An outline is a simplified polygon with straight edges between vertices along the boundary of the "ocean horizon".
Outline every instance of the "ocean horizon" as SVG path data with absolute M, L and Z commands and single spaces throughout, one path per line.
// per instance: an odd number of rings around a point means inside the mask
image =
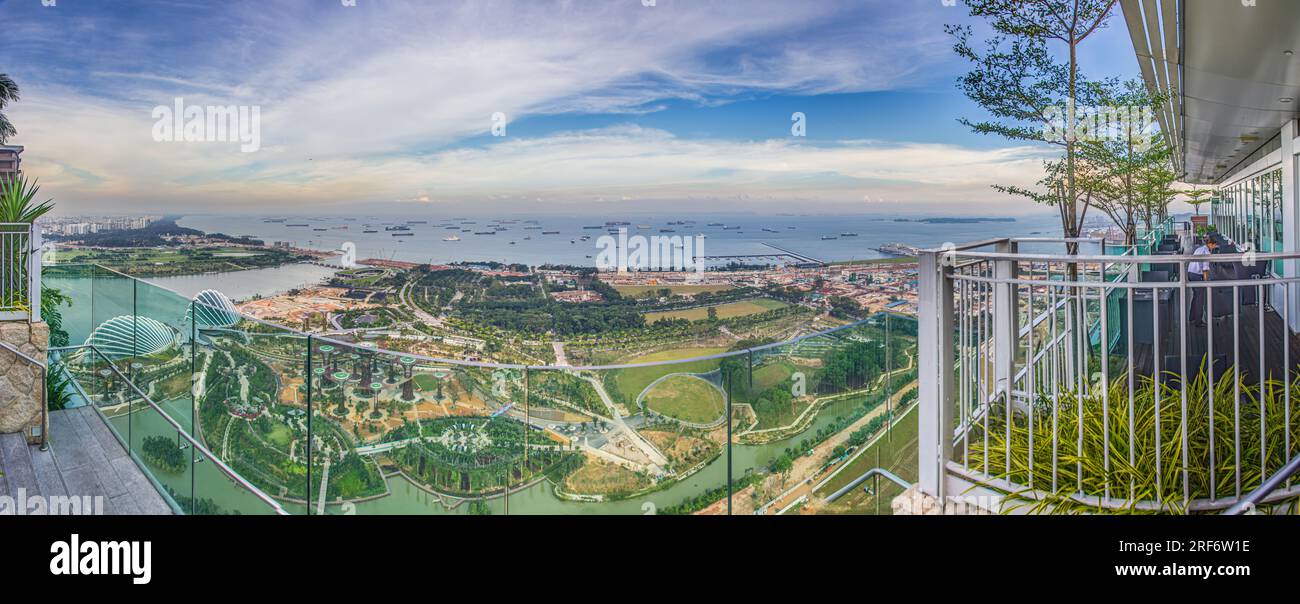
M 828 263 L 890 257 L 877 249 L 891 242 L 925 248 L 997 237 L 1052 237 L 1062 233 L 1056 214 L 1011 217 L 991 216 L 980 222 L 966 222 L 973 217 L 921 215 L 791 215 L 701 214 L 666 218 L 635 214 L 570 216 L 516 214 L 506 217 L 488 217 L 449 213 L 437 216 L 419 215 L 360 218 L 347 216 L 272 216 L 184 215 L 177 224 L 211 233 L 253 237 L 269 243 L 287 242 L 295 247 L 323 251 L 340 250 L 346 242 L 356 245 L 356 257 L 424 263 L 483 262 L 590 265 L 598 251 L 596 240 L 611 229 L 626 228 L 629 235 L 705 236 L 705 256 L 754 256 L 750 263 L 767 264 L 763 257 L 773 257 L 785 250 Z M 407 225 L 410 231 L 390 231 L 385 228 Z M 443 241 L 447 236 L 458 236 L 460 241 Z M 957 222 L 925 222 L 937 219 Z

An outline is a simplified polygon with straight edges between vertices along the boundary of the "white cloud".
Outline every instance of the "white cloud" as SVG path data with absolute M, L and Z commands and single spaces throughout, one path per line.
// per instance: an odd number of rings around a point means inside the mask
M 189 207 L 227 203 L 247 208 L 276 204 L 425 199 L 433 203 L 470 198 L 568 200 L 706 199 L 733 204 L 792 198 L 863 204 L 864 197 L 961 203 L 972 198 L 991 199 L 988 182 L 1031 183 L 1039 165 L 1028 150 L 979 151 L 946 146 L 852 141 L 821 145 L 782 140 L 693 140 L 631 127 L 494 140 L 480 147 L 454 148 L 462 140 L 488 133 L 493 112 L 504 112 L 514 124 L 530 116 L 569 113 L 635 113 L 655 110 L 673 98 L 709 105 L 766 92 L 813 94 L 895 89 L 927 81 L 948 50 L 940 27 L 907 3 L 877 2 L 866 9 L 860 0 L 697 2 L 662 0 L 652 9 L 633 2 L 475 0 L 461 3 L 377 3 L 302 16 L 305 5 L 258 3 L 232 6 L 228 22 L 195 30 L 194 51 L 183 56 L 149 56 L 133 44 L 138 73 L 117 65 L 88 71 L 91 86 L 71 88 L 49 81 L 25 82 L 23 101 L 9 110 L 27 145 L 26 165 L 68 211 L 174 203 Z M 179 96 L 194 104 L 250 104 L 262 108 L 262 151 L 244 155 L 235 144 L 153 142 L 150 110 Z

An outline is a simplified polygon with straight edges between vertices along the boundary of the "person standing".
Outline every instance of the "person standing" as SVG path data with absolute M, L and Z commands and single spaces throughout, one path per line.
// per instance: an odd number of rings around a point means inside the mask
M 1193 324 L 1203 327 L 1206 323 L 1203 317 L 1205 313 L 1205 301 L 1207 297 L 1209 288 L 1203 287 L 1195 287 L 1193 291 L 1191 300 L 1189 321 Z M 1188 264 L 1188 281 L 1201 282 L 1210 280 L 1210 263 L 1205 261 L 1193 261 Z M 1204 243 L 1194 251 L 1193 256 L 1212 255 L 1218 246 L 1216 241 L 1206 236 Z

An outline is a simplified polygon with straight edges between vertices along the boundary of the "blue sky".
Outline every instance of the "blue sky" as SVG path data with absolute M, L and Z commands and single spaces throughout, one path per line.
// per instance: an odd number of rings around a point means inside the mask
M 357 0 L 355 7 L 331 0 L 178 1 L 20 0 L 0 0 L 0 20 L 5 29 L 2 70 L 23 86 L 23 100 L 9 109 L 28 168 L 67 212 L 161 209 L 249 212 L 419 203 L 577 212 L 593 204 L 662 208 L 779 211 L 887 211 L 1025 213 L 1035 208 L 990 191 L 991 183 L 1033 183 L 1043 150 L 969 133 L 955 119 L 981 115 L 953 86 L 966 66 L 952 54 L 943 24 L 970 22 L 961 1 L 949 8 L 939 0 L 659 0 L 650 8 L 638 0 Z M 258 149 L 246 154 L 238 143 L 156 141 L 155 106 L 171 107 L 179 96 L 186 105 L 257 107 L 261 119 Z M 1131 77 L 1138 71 L 1118 10 L 1109 27 L 1088 43 L 1081 60 L 1091 74 Z M 791 137 L 791 114 L 807 115 L 807 137 Z M 507 116 L 506 136 L 491 136 L 493 113 Z

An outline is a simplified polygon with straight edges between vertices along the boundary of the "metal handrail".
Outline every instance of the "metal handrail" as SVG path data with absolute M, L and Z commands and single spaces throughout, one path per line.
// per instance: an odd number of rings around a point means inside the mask
M 828 496 L 825 501 L 829 503 L 834 501 L 851 491 L 860 484 L 870 478 L 878 475 L 884 477 L 905 489 L 913 487 L 912 483 L 907 481 L 885 469 L 877 467 L 870 470 L 855 479 L 845 486 Z
M 901 319 L 916 321 L 915 317 L 884 311 L 845 325 L 805 334 L 788 340 L 728 352 L 683 359 L 614 365 L 568 366 L 535 365 L 494 363 L 443 358 L 374 348 L 369 352 L 397 357 L 409 357 L 424 362 L 457 366 L 499 369 L 587 371 L 640 368 L 693 363 L 699 361 L 738 357 L 840 332 L 846 332 L 869 323 L 882 314 L 889 314 Z M 133 390 L 151 406 L 187 440 L 216 462 L 223 472 L 273 507 L 280 514 L 288 514 L 275 501 L 239 475 L 184 431 L 178 423 L 133 383 L 127 380 Z M 313 342 L 334 344 L 349 348 L 355 347 L 355 343 L 304 332 L 250 316 L 236 310 L 236 315 L 245 320 L 283 332 L 269 335 L 309 337 Z M 74 263 L 61 265 L 92 267 L 123 278 L 168 292 L 188 301 L 191 306 L 199 305 L 221 312 L 231 312 L 187 297 L 167 287 L 139 279 L 111 268 L 91 263 Z M 55 348 L 51 351 L 66 351 L 90 348 L 96 355 L 106 358 L 98 348 L 88 343 L 78 346 Z M 123 375 L 110 361 L 110 366 L 117 375 Z
M 48 370 L 48 365 L 24 353 L 16 347 L 4 341 L 0 341 L 0 346 L 16 356 L 41 369 L 41 380 L 39 386 L 42 414 L 41 438 L 40 451 L 48 451 L 48 394 L 47 390 Z
M 1297 455 L 1281 469 L 1269 477 L 1265 482 L 1242 498 L 1239 502 L 1227 509 L 1223 515 L 1241 515 L 1252 509 L 1266 498 L 1300 470 L 1300 455 Z
M 219 469 L 231 479 L 268 505 L 274 510 L 277 515 L 290 515 L 287 511 L 273 498 L 239 474 L 192 436 L 187 433 L 183 427 L 126 376 L 94 345 L 86 344 L 79 346 L 63 347 L 51 349 L 57 351 L 66 351 L 88 349 L 95 355 L 103 359 L 106 365 L 142 399 L 176 430 L 178 434 L 192 446 L 197 451 L 205 455 Z
M 1243 343 L 1238 323 L 1217 330 L 1213 321 L 1198 324 L 1208 343 L 1196 351 L 1188 345 L 1194 330 L 1179 327 L 1172 344 L 1147 340 L 1152 360 L 1148 365 L 1155 389 L 1196 372 L 1196 354 L 1209 364 L 1209 384 L 1222 379 L 1239 382 L 1229 394 L 1228 405 L 1243 405 L 1243 360 L 1260 359 L 1250 382 L 1271 380 L 1267 361 L 1293 367 L 1295 347 L 1285 329 L 1280 351 L 1265 350 L 1267 320 L 1289 325 L 1294 317 L 1290 304 L 1300 277 L 1267 272 L 1253 279 L 1189 280 L 1188 263 L 1233 263 L 1300 261 L 1300 252 L 1254 252 L 1206 255 L 1166 254 L 1141 256 L 1142 246 L 1124 246 L 1122 254 L 1097 256 L 1054 253 L 1022 253 L 1012 245 L 986 251 L 948 246 L 920 253 L 922 293 L 920 356 L 934 360 L 922 370 L 922 414 L 921 483 L 927 493 L 942 495 L 946 489 L 983 484 L 1030 500 L 1057 497 L 1101 508 L 1166 510 L 1243 512 L 1253 505 L 1295 497 L 1300 487 L 1289 480 L 1300 473 L 1300 458 L 1280 462 L 1262 456 L 1257 463 L 1275 472 L 1250 493 L 1237 461 L 1235 489 L 1223 490 L 1214 479 L 1216 452 L 1211 441 L 1208 495 L 1188 477 L 1191 453 L 1186 444 L 1163 459 L 1157 450 L 1156 472 L 1181 464 L 1182 473 L 1148 501 L 1133 493 L 1131 485 L 1105 480 L 1085 490 L 1081 478 L 1065 478 L 1075 484 L 1058 483 L 1058 466 L 1078 466 L 1080 462 L 1057 457 L 1060 450 L 1083 456 L 1083 431 L 1056 432 L 1057 393 L 1074 391 L 1093 398 L 1068 408 L 1082 426 L 1084 406 L 1097 406 L 1104 424 L 1113 405 L 1133 404 L 1137 360 L 1134 327 L 1125 327 L 1129 348 L 1122 350 L 1122 339 L 1106 339 L 1110 327 L 1130 325 L 1137 315 L 1131 296 L 1112 313 L 1113 294 L 1134 290 L 1185 291 L 1203 295 L 1209 291 L 1230 290 L 1233 317 L 1252 304 L 1257 318 L 1258 342 Z M 1016 484 L 996 477 L 1012 468 L 1011 414 L 1029 403 L 1050 408 L 1052 426 L 1041 433 L 1047 441 L 1036 450 L 1031 416 L 1028 454 L 1031 471 L 1035 466 L 1034 451 L 1050 449 L 1050 459 L 1039 458 L 1044 473 L 1029 475 L 1027 484 Z M 1192 323 L 1189 314 L 1221 308 L 1220 303 L 1185 295 L 1166 307 L 1151 301 L 1147 331 Z M 1001 401 L 1000 441 L 967 446 L 970 431 L 982 421 L 986 430 L 994 430 L 987 418 Z M 1138 282 L 1136 270 L 1144 263 L 1178 264 L 1173 281 Z M 1184 389 L 1168 422 L 1187 431 L 1189 395 Z M 1112 381 L 1111 359 L 1127 360 L 1128 385 Z M 1138 428 L 1130 409 L 1127 433 L 1131 459 Z M 1095 460 L 1110 467 L 1112 447 L 1104 443 Z M 1267 414 L 1276 422 L 1290 416 L 1293 395 L 1288 389 L 1286 412 Z M 1211 364 L 1226 353 L 1233 364 L 1222 371 Z M 1059 266 L 1089 264 L 1072 278 Z M 1226 347 L 1211 338 L 1222 332 L 1231 337 Z M 1279 316 L 1268 318 L 1270 292 Z M 1103 331 L 1100 343 L 1089 339 L 1099 325 Z M 978 464 L 969 461 L 972 450 L 982 451 Z M 1255 292 L 1254 302 L 1245 302 L 1241 294 Z M 1034 334 L 1026 349 L 1023 339 L 1028 332 Z M 1147 238 L 1158 238 L 1162 231 L 1155 228 Z M 1272 434 L 1259 434 L 1260 447 Z M 1034 264 L 1027 273 L 1017 263 Z M 934 458 L 940 462 L 928 467 L 924 460 Z M 1032 376 L 1037 384 L 1021 385 Z M 927 291 L 934 302 L 926 308 Z M 1287 455 L 1294 453 L 1287 437 Z M 1108 389 L 1118 383 L 1118 395 Z M 1039 333 L 1039 324 L 1052 327 Z

